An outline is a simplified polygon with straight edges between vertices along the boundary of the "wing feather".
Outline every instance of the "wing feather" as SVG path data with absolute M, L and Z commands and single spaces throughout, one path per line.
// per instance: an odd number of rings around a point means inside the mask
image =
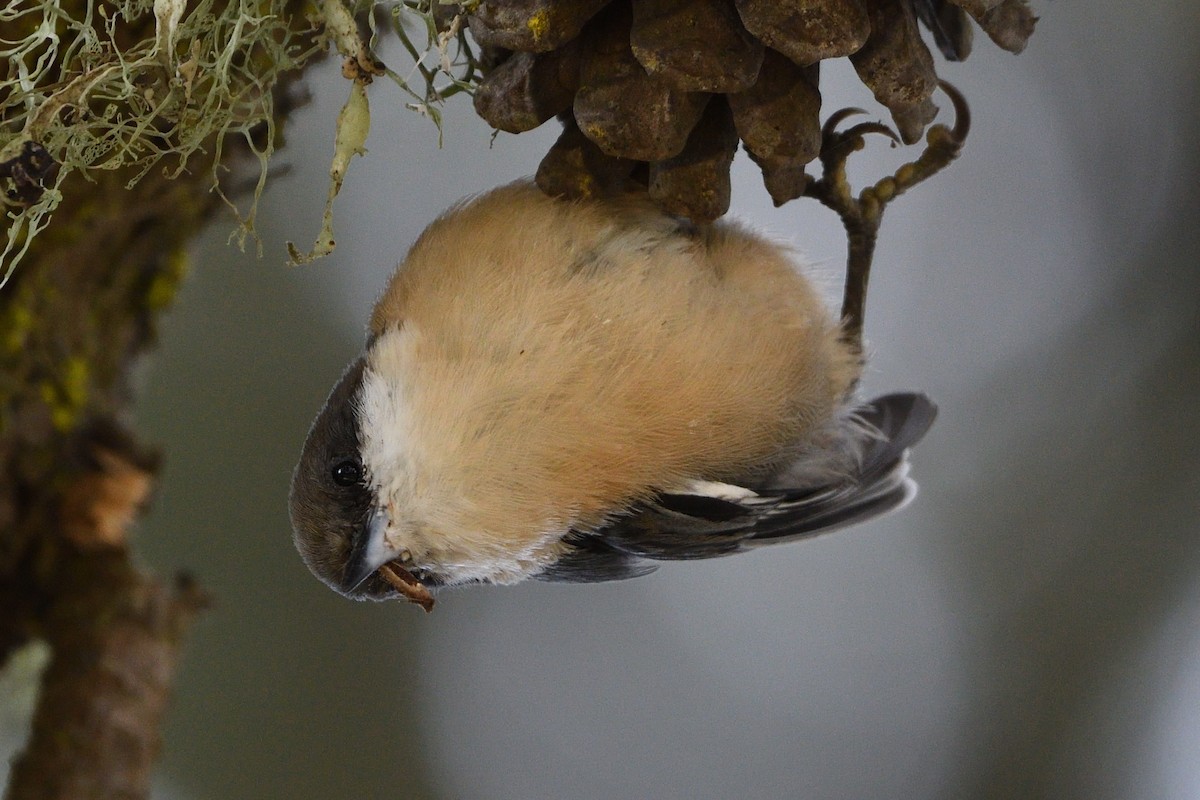
M 591 532 L 574 532 L 574 550 L 539 577 L 546 580 L 601 581 L 632 577 L 654 569 L 642 559 L 663 560 L 701 559 L 722 556 L 759 546 L 805 538 L 869 520 L 900 508 L 915 496 L 916 484 L 908 475 L 908 450 L 924 436 L 936 418 L 936 405 L 924 394 L 901 393 L 882 396 L 855 410 L 851 423 L 860 454 L 853 469 L 823 485 L 757 489 L 699 481 L 687 492 L 663 492 Z

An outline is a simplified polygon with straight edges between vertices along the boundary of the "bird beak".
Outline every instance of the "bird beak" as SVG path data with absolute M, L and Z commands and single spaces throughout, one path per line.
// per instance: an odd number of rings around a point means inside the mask
M 385 535 L 390 521 L 384 508 L 376 508 L 356 537 L 347 562 L 341 588 L 344 593 L 349 593 L 356 589 L 371 575 L 383 565 L 395 559 L 400 555 L 400 551 L 392 548 L 387 544 Z

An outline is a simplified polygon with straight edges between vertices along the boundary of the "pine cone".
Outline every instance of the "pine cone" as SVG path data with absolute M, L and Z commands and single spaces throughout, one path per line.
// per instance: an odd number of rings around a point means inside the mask
M 729 204 L 729 167 L 739 139 L 763 172 L 764 183 L 777 205 L 802 194 L 808 179 L 803 167 L 819 154 L 819 61 L 848 55 L 860 78 L 889 111 L 904 142 L 917 142 L 938 111 L 930 98 L 938 83 L 932 56 L 918 32 L 918 22 L 930 31 L 940 53 L 949 60 L 961 60 L 971 52 L 973 20 L 998 46 L 1016 53 L 1023 49 L 1037 22 L 1025 0 L 482 0 L 469 18 L 471 34 L 482 47 L 498 55 L 476 90 L 475 108 L 494 127 L 511 132 L 526 131 L 557 115 L 565 130 L 539 166 L 537 182 L 546 193 L 577 197 L 618 190 L 632 180 L 645 180 L 653 197 L 666 209 L 704 223 L 723 215 Z

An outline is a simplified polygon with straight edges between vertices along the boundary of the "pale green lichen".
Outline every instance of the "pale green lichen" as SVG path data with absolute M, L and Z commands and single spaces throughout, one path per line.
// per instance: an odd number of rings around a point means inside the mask
M 466 32 L 465 20 L 479 4 L 480 0 L 471 0 L 457 4 L 443 0 L 405 0 L 390 6 L 391 29 L 397 36 L 414 62 L 408 76 L 403 76 L 385 66 L 384 71 L 411 99 L 405 106 L 430 118 L 441 132 L 441 105 L 449 98 L 460 93 L 472 93 L 479 80 L 479 69 L 474 47 Z M 370 47 L 375 48 L 379 34 L 373 14 L 369 19 L 371 32 Z
M 365 90 L 366 80 L 357 79 L 353 82 L 351 94 L 338 116 L 335 138 L 335 151 L 329 173 L 330 181 L 321 229 L 313 248 L 308 254 L 301 254 L 292 242 L 286 243 L 292 264 L 304 264 L 329 254 L 335 247 L 332 210 L 334 200 L 340 191 L 351 157 L 365 154 L 365 143 L 370 129 L 370 112 Z
M 391 77 L 414 101 L 409 105 L 441 123 L 436 106 L 454 93 L 470 91 L 477 79 L 474 55 L 461 25 L 468 6 L 448 12 L 435 0 L 393 2 L 318 0 L 17 0 L 0 8 L 0 53 L 9 65 L 0 85 L 0 164 L 13 157 L 31 142 L 43 148 L 60 168 L 43 176 L 34 198 L 17 197 L 13 176 L 0 174 L 0 199 L 7 224 L 0 250 L 0 287 L 61 202 L 63 181 L 71 174 L 101 169 L 131 169 L 131 185 L 156 166 L 172 178 L 189 169 L 189 160 L 207 147 L 214 147 L 213 186 L 220 193 L 217 175 L 223 151 L 232 137 L 242 139 L 259 161 L 259 179 L 245 213 L 226 200 L 239 216 L 239 244 L 254 232 L 255 208 L 265 182 L 274 139 L 273 88 L 280 77 L 325 51 L 330 38 L 349 56 L 372 73 Z M 380 9 L 415 62 L 407 78 L 380 63 L 374 56 Z M 361 42 L 356 21 L 364 21 L 371 33 L 369 42 Z M 413 29 L 425 31 L 423 47 Z
M 333 230 L 333 202 L 340 192 L 351 158 L 366 154 L 365 144 L 370 128 L 370 112 L 366 88 L 376 76 L 386 76 L 413 98 L 406 106 L 430 118 L 441 132 L 440 105 L 456 93 L 472 91 L 477 80 L 477 63 L 463 26 L 465 17 L 479 2 L 452 5 L 433 0 L 406 0 L 391 7 L 392 28 L 414 61 L 408 77 L 403 77 L 378 60 L 374 54 L 379 32 L 374 14 L 367 14 L 371 34 L 370 41 L 363 41 L 353 16 L 340 0 L 320 0 L 328 34 L 344 59 L 343 74 L 353 81 L 350 95 L 337 117 L 334 153 L 329 172 L 330 180 L 321 228 L 311 251 L 304 255 L 291 241 L 287 243 L 289 262 L 294 265 L 308 263 L 329 254 L 336 246 Z M 423 44 L 409 26 L 425 31 Z M 452 8 L 453 13 L 446 17 L 438 7 Z M 424 87 L 416 88 L 418 74 Z

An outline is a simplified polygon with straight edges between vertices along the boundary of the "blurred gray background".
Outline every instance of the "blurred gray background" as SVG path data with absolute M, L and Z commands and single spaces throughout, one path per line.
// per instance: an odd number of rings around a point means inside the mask
M 889 209 L 877 255 L 867 329 L 873 353 L 866 391 L 923 388 L 940 402 L 941 419 L 913 457 L 921 495 L 904 513 L 837 535 L 724 560 L 663 566 L 656 575 L 623 584 L 577 587 L 536 584 L 444 592 L 430 617 L 411 606 L 351 604 L 314 581 L 293 551 L 285 506 L 290 472 L 311 419 L 344 365 L 359 351 L 371 302 L 418 231 L 455 198 L 531 173 L 558 127 L 494 140 L 463 99 L 448 108 L 443 149 L 430 122 L 400 108 L 401 93 L 384 81 L 370 87 L 374 118 L 368 156 L 353 162 L 336 210 L 337 252 L 312 266 L 284 268 L 284 240 L 308 248 L 319 226 L 335 116 L 349 89 L 332 60 L 312 73 L 313 104 L 297 114 L 261 208 L 262 261 L 225 245 L 232 221 L 221 217 L 195 249 L 192 276 L 143 375 L 138 427 L 167 451 L 166 475 L 139 534 L 139 551 L 157 571 L 192 570 L 219 602 L 194 628 L 171 711 L 156 795 L 169 798 L 1033 798 L 1200 798 L 1200 273 L 1198 269 L 1200 5 L 1108 3 L 1034 3 L 1043 18 L 1026 54 L 1013 58 L 979 35 L 968 62 L 938 68 L 970 98 L 976 126 L 960 162 Z M 744 154 L 734 166 L 734 214 L 800 247 L 835 296 L 845 247 L 837 218 L 811 200 L 774 210 Z M 875 105 L 844 62 L 822 74 L 826 108 Z M 859 184 L 916 155 L 876 143 L 853 162 Z M 18 745 L 23 719 L 14 709 L 0 717 L 8 750 Z

